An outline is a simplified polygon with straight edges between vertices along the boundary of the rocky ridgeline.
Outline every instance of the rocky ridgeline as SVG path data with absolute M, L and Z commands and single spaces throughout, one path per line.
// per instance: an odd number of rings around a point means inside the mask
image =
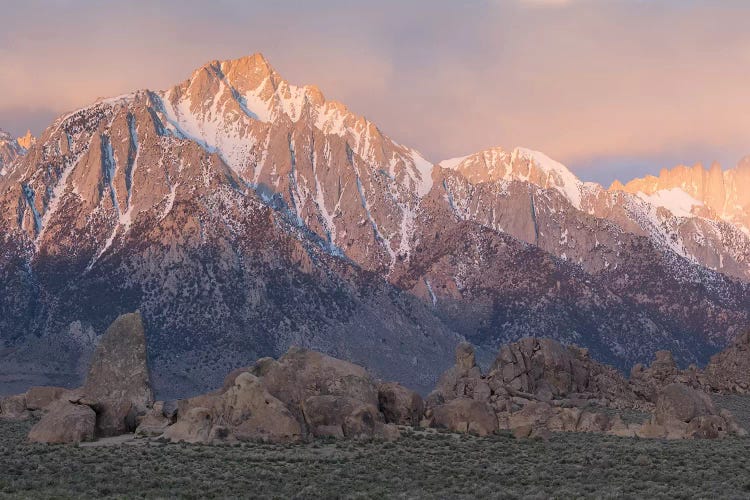
M 682 439 L 693 438 L 717 438 L 731 434 L 744 435 L 745 431 L 736 422 L 730 412 L 716 409 L 706 393 L 687 384 L 695 370 L 684 372 L 665 368 L 671 358 L 662 353 L 649 369 L 636 368 L 637 378 L 629 381 L 613 368 L 591 360 L 586 349 L 564 345 L 549 339 L 525 338 L 515 343 L 503 346 L 489 373 L 484 376 L 475 364 L 473 348 L 468 344 L 459 345 L 456 352 L 456 365 L 444 374 L 435 390 L 426 398 L 427 408 L 421 425 L 486 435 L 498 430 L 511 430 L 516 437 L 546 437 L 552 432 L 595 432 L 634 437 Z M 651 412 L 651 417 L 644 423 L 625 423 L 617 410 L 632 409 Z
M 179 401 L 154 401 L 147 363 L 145 335 L 140 313 L 119 316 L 100 340 L 84 387 L 72 390 L 55 387 L 33 387 L 23 394 L 0 399 L 0 419 L 26 419 L 36 412 L 43 413 L 28 435 L 31 441 L 49 443 L 72 443 L 135 432 L 137 436 L 195 443 L 229 443 L 241 441 L 295 442 L 322 437 L 361 439 L 397 439 L 403 426 L 438 428 L 483 436 L 508 429 L 517 437 L 546 437 L 553 432 L 594 432 L 625 436 L 677 439 L 712 438 L 746 434 L 727 410 L 717 410 L 707 391 L 746 393 L 748 389 L 750 334 L 739 337 L 734 345 L 714 357 L 704 372 L 693 367 L 680 372 L 670 353 L 661 350 L 650 367 L 635 366 L 628 381 L 615 369 L 592 360 L 587 350 L 546 339 L 528 338 L 503 346 L 487 375 L 476 364 L 472 345 L 462 343 L 457 347 L 455 365 L 443 374 L 434 390 L 423 400 L 417 393 L 393 382 L 378 382 L 360 366 L 313 351 L 293 347 L 279 359 L 261 358 L 252 366 L 232 371 L 220 389 Z M 644 423 L 625 423 L 619 411 L 632 408 L 652 414 Z

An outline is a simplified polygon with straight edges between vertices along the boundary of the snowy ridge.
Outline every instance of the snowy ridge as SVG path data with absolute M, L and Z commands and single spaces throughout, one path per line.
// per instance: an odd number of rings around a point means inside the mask
M 582 192 L 584 185 L 578 178 L 563 165 L 540 152 L 524 148 L 515 148 L 510 154 L 498 146 L 470 155 L 442 161 L 438 164 L 443 168 L 459 171 L 470 181 L 475 183 L 489 181 L 515 181 L 528 182 L 545 189 L 554 189 L 561 193 L 574 207 L 581 210 Z
M 649 195 L 638 191 L 637 196 L 653 206 L 663 207 L 671 212 L 674 216 L 681 217 L 693 217 L 692 211 L 693 207 L 698 207 L 703 206 L 702 202 L 696 199 L 691 196 L 681 188 L 673 188 L 659 190 Z
M 553 160 L 543 153 L 523 148 L 516 148 L 510 157 L 520 157 L 525 158 L 532 162 L 545 173 L 548 175 L 545 184 L 539 187 L 556 189 L 568 199 L 574 207 L 581 209 L 581 194 L 582 184 L 580 180 L 562 164 Z M 529 181 L 533 182 L 529 176 Z
M 238 60 L 212 63 L 197 71 L 183 84 L 159 93 L 165 120 L 176 135 L 192 140 L 212 153 L 217 153 L 237 173 L 257 181 L 260 169 L 264 166 L 268 142 L 267 126 L 286 121 L 294 123 L 304 120 L 325 134 L 343 138 L 357 155 L 372 169 L 381 162 L 382 143 L 387 142 L 393 146 L 389 169 L 392 179 L 396 179 L 398 171 L 404 173 L 403 183 L 420 198 L 427 194 L 432 187 L 433 164 L 414 150 L 397 144 L 382 134 L 373 123 L 352 113 L 342 104 L 335 101 L 327 101 L 315 86 L 294 86 L 281 79 L 258 55 Z

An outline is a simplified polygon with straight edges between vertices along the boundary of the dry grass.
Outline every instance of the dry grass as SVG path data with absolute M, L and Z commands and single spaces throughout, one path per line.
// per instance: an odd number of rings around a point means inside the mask
M 180 497 L 185 498 L 252 497 L 303 498 L 422 498 L 562 498 L 585 497 L 610 498 L 691 498 L 695 497 L 750 498 L 750 439 L 666 442 L 584 434 L 557 434 L 550 441 L 516 440 L 505 433 L 485 439 L 441 433 L 409 433 L 397 443 L 325 441 L 296 445 L 247 444 L 240 446 L 218 447 L 152 443 L 141 446 L 119 446 L 100 448 L 34 445 L 24 442 L 30 423 L 0 422 L 0 497 L 64 498 L 69 497 Z M 735 411 L 750 405 L 749 398 L 730 398 L 720 402 Z

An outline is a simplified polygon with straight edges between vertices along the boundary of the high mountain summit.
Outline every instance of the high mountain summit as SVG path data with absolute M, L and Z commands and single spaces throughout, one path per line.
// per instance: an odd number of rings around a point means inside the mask
M 625 367 L 650 358 L 656 349 L 671 349 L 682 363 L 703 361 L 750 324 L 748 237 L 741 219 L 673 209 L 628 188 L 610 189 L 580 181 L 562 165 L 537 152 L 519 148 L 509 152 L 497 148 L 433 165 L 414 150 L 389 139 L 375 124 L 326 99 L 317 87 L 289 85 L 259 53 L 239 60 L 207 63 L 183 82 L 165 91 L 144 90 L 101 101 L 58 118 L 24 156 L 13 161 L 0 178 L 0 378 L 15 389 L 33 383 L 74 383 L 80 378 L 99 332 L 121 312 L 140 309 L 147 325 L 156 387 L 162 394 L 183 395 L 217 385 L 211 376 L 300 344 L 363 364 L 379 374 L 421 389 L 433 387 L 436 376 L 450 364 L 454 345 L 461 337 L 494 351 L 499 343 L 528 335 L 547 336 L 587 346 L 601 359 Z

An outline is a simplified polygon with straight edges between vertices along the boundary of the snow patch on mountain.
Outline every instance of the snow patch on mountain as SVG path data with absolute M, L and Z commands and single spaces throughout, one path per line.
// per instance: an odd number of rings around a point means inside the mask
M 680 188 L 672 188 L 657 191 L 650 195 L 638 191 L 637 196 L 652 205 L 664 208 L 668 210 L 674 215 L 678 217 L 693 217 L 692 208 L 703 206 L 702 202 L 694 198 Z
M 517 148 L 511 156 L 518 156 L 527 158 L 536 164 L 541 170 L 547 174 L 546 184 L 539 187 L 556 189 L 568 199 L 575 208 L 581 209 L 581 195 L 582 183 L 569 169 L 562 164 L 550 158 L 543 153 L 524 148 Z

